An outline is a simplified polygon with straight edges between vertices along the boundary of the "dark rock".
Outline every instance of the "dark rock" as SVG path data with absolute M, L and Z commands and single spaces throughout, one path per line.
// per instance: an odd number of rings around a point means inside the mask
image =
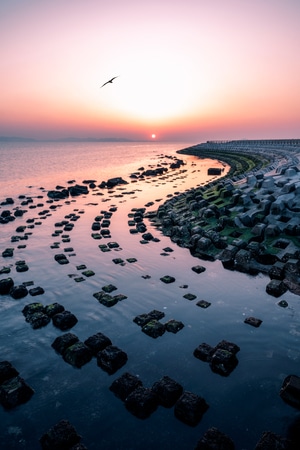
M 128 358 L 126 353 L 117 347 L 118 346 L 109 345 L 102 351 L 98 352 L 97 357 L 97 364 L 104 370 L 108 373 L 111 374 L 115 373 L 118 370 L 124 365 L 126 364 Z
M 142 331 L 149 336 L 153 338 L 156 338 L 163 335 L 164 334 L 166 329 L 164 324 L 163 324 L 157 320 L 153 319 L 148 322 L 142 327 Z
M 165 323 L 165 327 L 166 331 L 171 332 L 175 334 L 179 331 L 184 327 L 184 324 L 180 321 L 178 321 L 174 319 L 171 319 Z
M 193 353 L 196 358 L 201 360 L 202 361 L 206 362 L 210 362 L 213 354 L 215 350 L 215 348 L 206 343 L 202 343 L 195 349 Z
M 184 298 L 189 300 L 191 301 L 197 298 L 197 296 L 193 294 L 189 293 L 186 294 L 182 296 L 184 297 Z
M 159 320 L 161 319 L 166 315 L 162 312 L 157 310 L 153 310 L 148 313 L 141 314 L 135 317 L 133 320 L 137 325 L 142 326 L 146 325 L 149 321 L 154 320 Z
M 287 291 L 287 287 L 282 281 L 278 280 L 272 280 L 267 284 L 266 288 L 266 292 L 270 295 L 274 296 L 275 297 L 279 297 Z
M 192 269 L 195 273 L 199 274 L 205 271 L 206 269 L 206 268 L 200 265 L 198 265 L 193 267 L 192 268 Z
M 58 254 L 54 256 L 54 258 L 58 263 L 62 265 L 66 264 L 70 263 L 69 262 L 65 255 L 63 254 Z
M 117 177 L 109 179 L 108 180 L 106 184 L 107 188 L 110 189 L 118 185 L 123 184 L 129 184 L 124 180 L 121 178 L 123 177 Z
M 223 376 L 228 376 L 235 368 L 238 364 L 238 361 L 235 355 L 231 352 L 227 350 L 221 348 L 217 348 L 215 352 L 213 354 L 210 362 L 210 366 L 213 372 L 217 373 Z
M 270 269 L 268 274 L 271 279 L 283 280 L 284 276 L 284 263 L 279 261 L 277 261 Z
M 118 299 L 114 297 L 113 297 L 107 293 L 103 292 L 105 291 L 101 291 L 99 292 L 93 294 L 93 295 L 99 302 L 100 303 L 107 307 L 111 307 L 115 305 L 118 301 Z
M 286 300 L 282 300 L 278 302 L 278 304 L 279 306 L 284 308 L 288 307 L 288 302 Z
M 282 399 L 289 404 L 294 407 L 300 409 L 300 377 L 296 375 L 288 375 L 284 380 L 279 394 Z
M 9 294 L 15 299 L 20 299 L 25 297 L 28 295 L 28 291 L 26 287 L 24 285 L 20 285 L 18 286 L 13 286 L 10 290 Z
M 0 364 L 0 385 L 11 378 L 13 378 L 20 374 L 19 373 L 12 365 L 9 361 L 1 361 Z
M 45 314 L 42 312 L 36 312 L 27 317 L 25 321 L 29 322 L 33 329 L 37 329 L 41 328 L 45 326 L 50 322 L 50 318 Z
M 62 305 L 56 302 L 55 303 L 47 305 L 46 305 L 44 309 L 45 313 L 46 314 L 51 318 L 55 315 L 64 311 L 65 309 Z
M 125 401 L 129 394 L 130 394 L 136 389 L 142 386 L 142 382 L 138 377 L 127 372 L 125 372 L 122 376 L 116 379 L 111 385 L 109 389 L 119 398 L 123 401 Z
M 233 441 L 225 434 L 221 432 L 216 428 L 212 427 L 206 431 L 202 438 L 198 442 L 194 450 L 234 450 L 235 448 Z
M 83 343 L 79 341 L 77 341 L 72 345 L 66 348 L 66 349 L 63 354 L 63 359 L 68 363 L 74 366 L 79 368 L 90 361 L 91 360 L 93 355 L 90 349 Z
M 78 196 L 84 194 L 88 194 L 89 191 L 88 190 L 87 186 L 81 185 L 77 185 L 76 183 L 76 185 L 69 187 L 68 188 L 69 194 L 72 196 Z
M 80 442 L 81 438 L 77 433 L 75 428 L 70 423 L 68 420 L 62 420 L 48 430 L 40 439 L 40 443 L 43 450 L 69 450 Z
M 29 268 L 27 264 L 24 261 L 16 263 L 16 271 L 19 273 L 25 272 L 29 270 Z
M 60 329 L 60 330 L 64 331 L 73 327 L 78 321 L 78 320 L 75 316 L 75 315 L 70 312 L 65 310 L 60 313 L 57 314 L 52 317 L 53 325 Z
M 135 389 L 131 394 L 129 394 L 125 400 L 125 406 L 128 411 L 138 418 L 143 419 L 147 418 L 157 409 L 158 405 L 158 401 L 156 396 L 151 389 L 140 386 Z
M 96 356 L 98 352 L 103 350 L 108 346 L 112 344 L 111 340 L 106 336 L 100 332 L 97 333 L 91 336 L 84 341 L 84 344 L 89 347 L 94 356 Z
M 171 276 L 167 275 L 165 276 L 164 276 L 161 278 L 159 279 L 163 282 L 167 284 L 175 282 L 175 278 Z
M 200 307 L 205 309 L 209 307 L 211 304 L 210 302 L 203 300 L 201 300 L 197 302 L 196 305 Z
M 8 278 L 0 280 L 0 294 L 3 295 L 9 294 L 9 293 L 12 287 L 13 289 L 14 283 L 14 282 L 12 278 Z
M 22 311 L 22 312 L 25 317 L 26 321 L 29 321 L 31 316 L 37 313 L 43 313 L 45 312 L 45 308 L 42 304 L 38 302 L 34 302 L 25 306 Z
M 38 287 L 33 288 L 29 290 L 29 294 L 32 296 L 35 296 L 44 294 L 44 292 L 45 292 L 43 288 L 38 286 Z
M 60 199 L 64 199 L 68 197 L 69 197 L 69 191 L 66 189 L 62 189 L 61 191 L 57 190 L 49 190 L 47 194 L 49 198 L 57 200 Z
M 106 293 L 110 293 L 114 291 L 115 290 L 117 290 L 117 287 L 111 284 L 107 285 L 106 285 L 102 287 L 102 290 Z
M 257 328 L 258 327 L 261 325 L 262 321 L 262 320 L 255 318 L 251 316 L 249 317 L 248 317 L 244 320 L 244 324 L 245 323 Z
M 158 399 L 159 404 L 163 406 L 168 408 L 172 407 L 183 393 L 183 388 L 180 384 L 169 377 L 165 376 L 158 381 L 153 384 L 152 390 L 156 395 Z
M 59 336 L 55 339 L 51 345 L 59 354 L 63 355 L 67 349 L 69 347 L 73 345 L 79 341 L 78 337 L 75 334 L 71 333 L 66 333 L 60 336 Z
M 254 450 L 296 450 L 296 448 L 295 447 L 291 445 L 290 441 L 272 432 L 268 431 L 265 432 L 264 431 Z
M 196 426 L 200 421 L 203 415 L 209 407 L 204 399 L 196 394 L 188 391 L 185 391 L 177 401 L 174 407 L 174 411 L 175 417 L 183 422 L 188 425 L 192 426 Z
M 34 392 L 32 388 L 26 383 L 24 379 L 19 376 L 16 376 L 5 381 L 0 387 L 0 402 L 4 408 L 10 409 L 18 405 L 26 402 L 30 399 Z

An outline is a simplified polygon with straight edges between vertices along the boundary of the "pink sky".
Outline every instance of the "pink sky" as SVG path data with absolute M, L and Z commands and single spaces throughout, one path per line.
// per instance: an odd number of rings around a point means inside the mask
M 2 0 L 0 4 L 0 80 L 1 84 L 0 117 L 0 136 L 22 136 L 39 138 L 82 137 L 121 137 L 135 139 L 150 139 L 153 132 L 160 140 L 186 140 L 198 142 L 209 139 L 270 138 L 300 138 L 300 4 L 299 0 L 152 0 L 111 0 L 106 2 L 98 0 Z M 118 76 L 113 83 L 100 88 L 102 84 L 113 76 Z

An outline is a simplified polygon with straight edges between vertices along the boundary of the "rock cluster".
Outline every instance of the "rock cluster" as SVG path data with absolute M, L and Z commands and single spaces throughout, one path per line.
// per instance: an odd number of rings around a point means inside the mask
M 153 384 L 152 388 L 144 387 L 142 381 L 136 376 L 126 372 L 112 383 L 110 390 L 119 398 L 123 401 L 127 410 L 140 419 L 147 419 L 160 405 L 166 408 L 170 408 L 174 407 L 174 414 L 177 419 L 190 426 L 196 426 L 200 421 L 203 415 L 207 411 L 208 406 L 204 398 L 190 391 L 185 391 L 179 383 L 168 376 L 164 376 L 159 380 Z
M 175 334 L 183 328 L 184 324 L 180 321 L 174 320 L 176 319 L 171 319 L 165 323 L 159 321 L 166 315 L 162 312 L 157 310 L 153 310 L 148 313 L 144 313 L 137 316 L 132 320 L 141 327 L 142 332 L 151 337 L 156 339 L 158 337 L 163 335 L 166 331 L 171 332 Z
M 45 433 L 44 433 L 40 439 L 41 448 L 44 450 L 87 450 L 86 446 L 81 443 L 81 436 L 77 432 L 73 425 L 67 420 L 63 419 L 52 427 Z
M 195 349 L 193 353 L 196 358 L 209 363 L 212 371 L 219 374 L 223 376 L 227 376 L 235 369 L 238 364 L 238 360 L 236 355 L 240 350 L 239 346 L 225 340 L 220 341 L 215 348 L 206 343 L 202 343 Z

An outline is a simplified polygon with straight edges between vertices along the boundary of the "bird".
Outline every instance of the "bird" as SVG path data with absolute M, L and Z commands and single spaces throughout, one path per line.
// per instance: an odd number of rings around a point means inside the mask
M 100 88 L 101 88 L 107 84 L 110 83 L 112 83 L 114 79 L 118 77 L 119 76 L 116 76 L 112 78 L 108 81 L 103 84 Z

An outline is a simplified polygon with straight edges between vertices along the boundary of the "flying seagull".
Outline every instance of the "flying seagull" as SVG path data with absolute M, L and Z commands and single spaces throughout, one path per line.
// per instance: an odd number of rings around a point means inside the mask
M 114 79 L 118 77 L 118 76 L 111 78 L 110 80 L 104 83 L 101 87 L 101 88 L 107 84 L 110 83 L 112 83 Z

